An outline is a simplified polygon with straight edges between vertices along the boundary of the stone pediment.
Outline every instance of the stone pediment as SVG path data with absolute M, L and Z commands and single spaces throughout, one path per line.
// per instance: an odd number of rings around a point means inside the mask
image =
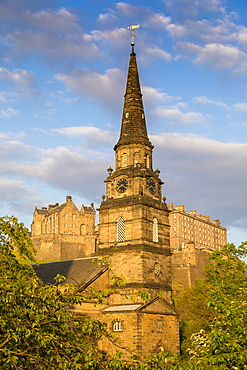
M 158 297 L 157 297 L 152 300 L 141 306 L 138 311 L 142 312 L 143 313 L 155 314 L 166 315 L 173 315 L 177 316 L 177 313 L 172 305 L 168 303 L 165 299 Z
M 144 304 L 133 304 L 117 305 L 109 306 L 103 309 L 102 311 L 103 313 L 130 312 L 135 312 L 152 314 L 165 315 L 170 315 L 177 316 L 177 314 L 172 305 L 171 305 L 165 300 L 159 297 L 157 297 Z

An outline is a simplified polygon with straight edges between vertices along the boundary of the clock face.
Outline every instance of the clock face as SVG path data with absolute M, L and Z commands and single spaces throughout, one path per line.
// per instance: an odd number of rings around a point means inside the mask
M 123 178 L 119 180 L 118 179 L 117 185 L 116 187 L 118 192 L 121 193 L 125 192 L 128 186 L 128 182 L 127 179 Z
M 156 186 L 153 180 L 152 179 L 148 179 L 150 180 L 147 180 L 147 187 L 151 194 L 155 194 L 156 188 Z
M 158 276 L 160 273 L 160 265 L 157 261 L 154 265 L 154 273 Z

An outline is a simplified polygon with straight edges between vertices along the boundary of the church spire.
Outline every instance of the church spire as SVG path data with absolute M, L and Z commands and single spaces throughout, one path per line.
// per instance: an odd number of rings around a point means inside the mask
M 134 49 L 133 32 L 132 34 L 132 51 L 130 55 L 129 68 L 128 72 L 124 104 L 120 137 L 119 140 L 114 149 L 116 150 L 120 145 L 125 145 L 131 143 L 139 143 L 147 145 L 152 146 L 151 142 L 149 140 L 148 136 L 143 105 L 137 65 L 136 56 Z

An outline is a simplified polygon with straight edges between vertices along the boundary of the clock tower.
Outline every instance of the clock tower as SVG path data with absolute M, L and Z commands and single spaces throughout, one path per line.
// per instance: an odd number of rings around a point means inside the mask
M 125 282 L 125 289 L 133 289 L 151 292 L 151 296 L 155 297 L 162 292 L 164 298 L 171 303 L 171 266 L 170 262 L 171 254 L 169 242 L 169 226 L 168 209 L 162 194 L 162 187 L 163 183 L 159 176 L 160 170 L 153 170 L 153 160 L 152 156 L 153 146 L 148 136 L 137 65 L 136 55 L 134 51 L 134 43 L 132 43 L 132 50 L 130 57 L 123 111 L 120 137 L 114 148 L 115 152 L 115 170 L 109 167 L 106 181 L 106 192 L 99 209 L 99 235 L 98 254 L 108 256 L 115 275 L 123 278 Z

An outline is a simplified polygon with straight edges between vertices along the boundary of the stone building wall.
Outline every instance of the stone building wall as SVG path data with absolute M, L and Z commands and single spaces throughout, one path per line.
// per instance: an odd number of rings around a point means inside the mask
M 95 210 L 92 203 L 90 207 L 82 206 L 80 210 L 76 207 L 71 196 L 66 196 L 66 202 L 60 205 L 57 203 L 40 209 L 36 208 L 34 212 L 33 221 L 31 227 L 31 238 L 38 255 L 35 257 L 39 260 L 62 260 L 79 258 L 89 256 L 95 252 L 96 239 L 95 226 Z
M 172 284 L 175 289 L 178 284 L 181 284 L 185 286 L 193 286 L 196 280 L 203 278 L 204 274 L 204 270 L 205 266 L 209 263 L 209 256 L 211 252 L 208 250 L 198 249 L 193 242 L 188 244 L 183 250 L 174 250 L 172 256 L 171 260 L 172 280 Z
M 196 210 L 188 211 L 185 210 L 185 206 L 175 206 L 174 207 L 172 203 L 167 205 L 170 212 L 169 216 L 170 224 L 170 245 L 173 250 L 180 250 L 184 248 L 190 242 L 194 242 L 198 248 L 208 249 L 212 251 L 220 248 L 220 246 L 227 244 L 227 230 L 221 224 L 219 220 L 210 220 L 210 216 L 204 216 L 201 214 L 197 214 Z

